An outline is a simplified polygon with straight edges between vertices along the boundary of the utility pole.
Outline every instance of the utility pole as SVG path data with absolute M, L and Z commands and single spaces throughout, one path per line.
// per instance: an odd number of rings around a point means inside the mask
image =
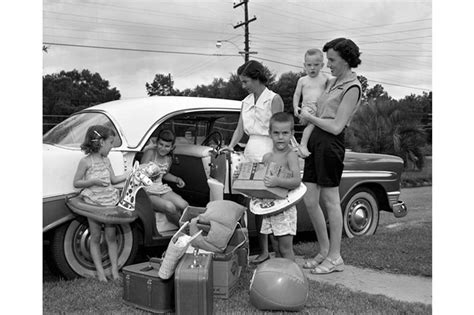
M 233 7 L 234 9 L 242 5 L 244 5 L 244 15 L 245 21 L 238 24 L 234 26 L 234 29 L 239 28 L 237 27 L 245 26 L 245 47 L 244 51 L 245 57 L 245 62 L 249 61 L 249 55 L 252 54 L 256 54 L 256 52 L 250 52 L 249 41 L 249 28 L 248 24 L 256 20 L 255 16 L 251 19 L 249 21 L 248 16 L 248 4 L 249 0 L 243 0 L 237 4 L 236 3 Z

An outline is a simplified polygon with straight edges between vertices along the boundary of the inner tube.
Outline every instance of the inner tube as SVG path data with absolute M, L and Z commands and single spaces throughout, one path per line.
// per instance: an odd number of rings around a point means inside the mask
M 90 218 L 98 222 L 108 224 L 121 224 L 130 223 L 134 221 L 138 216 L 136 211 L 131 211 L 125 210 L 119 206 L 101 206 L 89 204 L 84 201 L 81 196 L 78 196 L 66 199 L 66 204 L 70 210 L 76 214 Z
M 291 207 L 300 201 L 303 197 L 307 189 L 305 185 L 302 182 L 299 187 L 289 191 L 287 197 L 282 199 L 265 199 L 253 198 L 250 200 L 249 209 L 251 212 L 257 215 L 274 215 Z

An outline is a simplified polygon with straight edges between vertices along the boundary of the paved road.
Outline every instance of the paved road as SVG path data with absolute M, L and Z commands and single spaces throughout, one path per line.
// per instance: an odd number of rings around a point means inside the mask
M 417 224 L 423 222 L 432 222 L 432 186 L 427 186 L 425 187 L 419 187 L 402 189 L 400 199 L 401 200 L 405 201 L 408 208 L 408 212 L 406 216 L 402 218 L 395 218 L 392 213 L 382 211 L 380 217 L 379 228 L 390 228 L 402 224 Z

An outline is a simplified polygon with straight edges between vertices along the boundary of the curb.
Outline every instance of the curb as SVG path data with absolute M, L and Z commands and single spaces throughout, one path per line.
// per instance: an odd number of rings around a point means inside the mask
M 324 275 L 319 275 L 311 274 L 309 269 L 302 269 L 309 281 L 324 282 L 333 285 L 341 285 L 353 291 L 376 295 L 382 295 L 394 300 L 411 303 L 420 303 L 428 305 L 432 305 L 432 278 L 387 273 L 375 270 L 361 268 L 346 264 L 343 272 L 336 272 Z M 295 262 L 301 267 L 306 260 L 302 256 L 296 256 Z M 251 255 L 250 260 L 254 259 L 258 255 Z
M 345 270 L 342 272 L 336 272 L 325 275 L 319 275 L 311 274 L 309 269 L 302 269 L 310 281 L 324 282 L 335 285 L 339 284 L 353 291 L 358 291 L 370 294 L 379 295 L 383 295 L 395 300 L 412 303 L 432 304 L 432 279 L 424 277 L 403 275 L 387 273 L 369 269 L 364 269 L 349 265 L 345 265 Z M 295 262 L 299 265 L 304 264 L 304 259 L 297 257 Z

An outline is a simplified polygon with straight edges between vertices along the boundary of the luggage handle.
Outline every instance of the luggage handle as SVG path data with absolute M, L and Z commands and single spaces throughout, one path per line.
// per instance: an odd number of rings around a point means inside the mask
M 194 248 L 193 255 L 193 263 L 188 267 L 192 269 L 204 267 L 200 264 L 199 253 L 199 248 Z

